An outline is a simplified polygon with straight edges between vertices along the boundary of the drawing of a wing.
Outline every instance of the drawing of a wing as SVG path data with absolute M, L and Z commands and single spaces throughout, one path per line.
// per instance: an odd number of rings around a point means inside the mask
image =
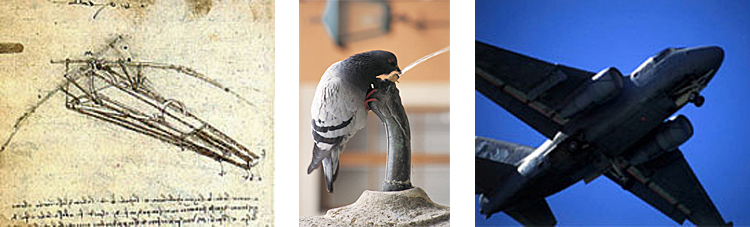
M 68 84 L 61 89 L 66 95 L 66 107 L 77 112 L 153 137 L 180 147 L 189 149 L 222 162 L 227 162 L 244 169 L 248 169 L 256 164 L 261 159 L 261 155 L 251 151 L 214 127 L 193 114 L 178 100 L 163 97 L 146 83 L 146 78 L 141 73 L 140 66 L 120 61 L 111 61 L 91 60 L 75 70 L 66 74 Z
M 54 61 L 50 63 L 65 65 L 64 83 L 55 90 L 50 92 L 20 118 L 16 122 L 10 136 L 3 145 L 2 150 L 6 147 L 23 122 L 42 104 L 58 91 L 65 93 L 65 107 L 71 110 L 160 140 L 195 152 L 221 162 L 226 162 L 247 170 L 256 165 L 265 155 L 265 151 L 252 151 L 189 111 L 182 102 L 175 98 L 164 97 L 150 83 L 146 75 L 146 69 L 159 70 L 171 70 L 208 83 L 224 92 L 239 96 L 217 82 L 187 67 L 158 63 L 134 61 L 122 37 L 118 36 L 110 42 L 102 49 L 95 52 L 87 52 L 88 59 L 68 59 L 61 61 Z M 240 97 L 240 99 L 251 105 L 248 101 Z
M 596 74 L 594 73 L 565 66 L 546 62 L 476 41 L 475 46 L 475 89 L 495 102 L 551 140 L 568 119 L 558 115 L 561 109 L 572 100 L 571 96 Z
M 675 221 L 681 224 L 687 219 L 697 226 L 715 226 L 731 224 L 725 222 L 683 156 L 679 149 L 664 154 L 651 161 L 640 165 L 627 167 L 619 166 L 620 170 L 616 171 L 612 170 L 605 172 L 606 176 L 666 215 Z

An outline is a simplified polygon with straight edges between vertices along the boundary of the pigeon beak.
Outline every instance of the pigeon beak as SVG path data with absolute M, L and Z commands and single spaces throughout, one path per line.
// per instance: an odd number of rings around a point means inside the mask
M 401 70 L 399 69 L 392 71 L 389 75 L 387 79 L 388 80 L 394 82 L 398 82 L 399 77 L 400 79 Z

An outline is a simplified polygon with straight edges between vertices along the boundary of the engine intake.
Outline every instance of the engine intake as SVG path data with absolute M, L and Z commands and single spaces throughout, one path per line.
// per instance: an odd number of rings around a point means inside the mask
M 639 165 L 655 158 L 666 152 L 672 151 L 676 149 L 693 135 L 693 128 L 689 120 L 684 115 L 680 115 L 675 118 L 664 123 L 662 125 L 658 130 L 654 137 L 644 144 L 636 148 L 629 158 L 630 163 L 633 165 Z
M 572 101 L 567 104 L 560 110 L 559 115 L 563 118 L 568 118 L 581 111 L 600 104 L 604 103 L 618 94 L 623 86 L 623 77 L 620 71 L 613 67 L 609 67 L 599 72 L 585 85 L 586 87 L 579 92 Z

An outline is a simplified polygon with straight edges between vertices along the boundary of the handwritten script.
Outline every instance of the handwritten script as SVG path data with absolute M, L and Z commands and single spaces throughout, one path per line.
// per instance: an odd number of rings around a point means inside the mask
M 113 195 L 106 197 L 83 196 L 79 198 L 56 198 L 37 201 L 22 201 L 12 204 L 12 221 L 21 221 L 29 224 L 41 226 L 126 226 L 149 225 L 224 225 L 229 224 L 246 225 L 253 224 L 262 208 L 256 197 L 236 196 L 225 192 L 219 193 L 199 194 L 192 196 L 165 194 L 154 196 L 142 196 L 133 194 L 128 196 Z

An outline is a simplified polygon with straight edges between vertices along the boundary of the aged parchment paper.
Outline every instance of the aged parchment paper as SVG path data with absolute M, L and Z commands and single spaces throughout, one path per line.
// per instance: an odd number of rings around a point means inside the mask
M 151 225 L 271 225 L 273 219 L 272 204 L 274 155 L 273 140 L 274 38 L 274 0 L 205 0 L 7 0 L 0 3 L 0 43 L 22 44 L 23 51 L 15 53 L 0 53 L 0 139 L 6 140 L 16 121 L 46 94 L 64 81 L 65 66 L 58 64 L 50 64 L 51 60 L 85 58 L 84 53 L 101 48 L 115 36 L 125 36 L 135 60 L 165 63 L 186 66 L 219 82 L 249 100 L 251 104 L 241 102 L 235 97 L 202 82 L 173 73 L 149 77 L 163 95 L 182 101 L 190 111 L 251 150 L 265 150 L 265 159 L 249 171 L 199 155 L 194 152 L 70 110 L 65 108 L 65 94 L 58 92 L 26 119 L 6 149 L 0 153 L 0 226 L 33 224 L 86 226 Z

